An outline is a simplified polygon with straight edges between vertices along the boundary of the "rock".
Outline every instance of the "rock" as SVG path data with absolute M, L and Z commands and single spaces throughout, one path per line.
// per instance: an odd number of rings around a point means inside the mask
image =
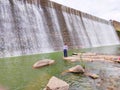
M 76 66 L 71 68 L 67 71 L 74 73 L 84 73 L 85 71 L 82 66 L 78 65 Z
M 45 90 L 46 90 L 46 88 L 42 89 Z
M 0 86 L 0 90 L 8 90 L 8 89 L 2 86 Z
M 75 62 L 80 60 L 81 59 L 77 56 L 71 56 L 67 57 L 64 57 L 63 59 L 68 61 Z
M 78 55 L 87 56 L 96 56 L 98 54 L 89 52 L 87 53 L 78 53 Z
M 114 62 L 120 63 L 120 60 L 114 60 Z
M 70 57 L 65 57 L 62 59 L 66 60 L 70 60 L 77 59 L 81 59 L 79 57 L 75 56 L 68 56 Z
M 74 53 L 73 51 L 72 55 L 78 55 L 78 53 Z
M 54 60 L 46 59 L 44 60 L 40 60 L 36 62 L 33 66 L 33 68 L 38 68 L 49 65 L 53 64 L 55 61 Z
M 85 74 L 93 79 L 95 79 L 99 78 L 99 76 L 95 74 L 91 73 L 89 73 Z
M 69 61 L 74 62 L 75 62 L 79 60 L 73 59 Z
M 115 86 L 109 86 L 108 85 L 107 90 L 117 90 L 113 87 Z
M 68 84 L 64 81 L 59 79 L 54 76 L 49 80 L 49 81 L 45 90 L 69 90 L 69 84 Z

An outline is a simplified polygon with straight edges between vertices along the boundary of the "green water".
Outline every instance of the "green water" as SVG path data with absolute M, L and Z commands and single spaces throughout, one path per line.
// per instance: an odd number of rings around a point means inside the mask
M 62 74 L 61 73 L 66 70 L 78 64 L 80 64 L 80 62 L 73 63 L 67 62 L 62 59 L 63 57 L 63 53 L 61 52 L 56 52 L 54 53 L 42 54 L 25 56 L 8 58 L 4 58 L 0 59 L 0 85 L 7 87 L 10 90 L 43 90 L 51 77 L 54 76 L 55 76 L 65 81 L 69 84 L 70 84 L 70 90 L 95 90 L 93 86 L 90 82 L 87 81 L 90 79 L 82 75 L 68 73 Z M 111 54 L 115 54 L 119 55 L 120 53 L 119 49 L 120 47 L 120 46 L 108 46 L 110 47 L 105 47 L 89 49 L 75 50 L 73 50 L 69 51 L 69 55 L 72 55 L 72 52 L 93 52 Z M 41 59 L 51 59 L 55 60 L 55 64 L 50 66 L 48 66 L 38 69 L 34 69 L 33 70 L 32 65 L 37 61 Z M 93 66 L 93 63 L 92 64 L 90 63 L 86 63 L 86 66 L 89 68 Z M 97 66 L 98 68 L 97 63 L 94 63 Z M 98 72 L 98 70 L 95 70 L 95 72 Z M 99 63 L 98 65 L 100 65 Z M 98 90 L 100 90 L 99 88 Z M 108 67 L 108 64 L 107 65 Z
M 61 73 L 69 67 L 75 64 L 75 63 L 70 65 L 70 64 L 64 61 L 63 61 L 62 57 L 63 59 L 63 53 L 61 52 L 57 52 L 55 53 L 46 54 L 36 55 L 26 56 L 16 57 L 0 59 L 0 85 L 5 86 L 9 88 L 9 90 L 43 90 L 43 89 L 46 85 L 49 79 L 53 76 L 59 77 L 62 78 Z M 41 68 L 42 69 L 34 69 L 33 70 L 32 65 L 37 61 L 41 59 L 51 59 L 55 60 L 56 63 L 53 65 Z

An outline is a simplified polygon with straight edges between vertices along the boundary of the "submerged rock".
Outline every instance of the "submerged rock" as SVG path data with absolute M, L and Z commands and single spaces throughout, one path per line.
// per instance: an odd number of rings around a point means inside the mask
M 86 76 L 88 76 L 92 78 L 92 79 L 96 79 L 100 77 L 96 74 L 90 73 L 86 73 Z
M 73 51 L 72 55 L 78 55 L 78 53 L 74 53 Z
M 49 81 L 46 88 L 43 90 L 69 90 L 69 84 L 68 84 L 64 81 L 55 77 L 54 75 Z
M 33 68 L 40 68 L 44 66 L 50 65 L 56 62 L 54 60 L 46 59 L 44 60 L 40 60 L 36 62 L 33 66 Z
M 85 56 L 96 56 L 98 54 L 96 53 L 89 52 L 85 53 L 78 53 L 78 55 L 79 55 L 82 56 L 80 55 Z
M 114 60 L 114 62 L 120 63 L 120 60 Z
M 77 73 L 84 73 L 85 71 L 82 66 L 78 65 L 74 67 L 73 67 L 68 70 L 68 72 Z
M 8 90 L 8 89 L 2 86 L 0 86 L 0 90 Z

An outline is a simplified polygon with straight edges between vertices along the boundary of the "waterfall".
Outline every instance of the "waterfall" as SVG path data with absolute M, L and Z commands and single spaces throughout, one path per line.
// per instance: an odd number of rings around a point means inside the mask
M 110 22 L 79 11 L 66 7 L 50 1 L 46 0 L 0 0 L 0 52 L 0 57 L 6 57 L 17 56 L 35 54 L 41 53 L 52 52 L 62 50 L 63 44 L 66 43 L 69 45 L 69 48 L 81 48 L 96 47 L 101 46 L 114 45 L 119 44 L 119 40 L 115 31 L 114 28 Z
M 87 34 L 88 32 L 88 37 L 90 38 L 91 46 L 94 47 L 99 46 L 103 46 L 110 45 L 119 44 L 119 40 L 116 34 L 115 30 L 111 24 L 110 22 L 103 20 L 99 18 L 94 17 L 90 15 L 88 15 L 82 14 L 82 18 L 85 26 L 86 28 Z
M 89 47 L 87 48 L 92 47 L 96 47 L 110 45 L 119 44 L 119 40 L 113 27 L 110 22 L 95 17 L 84 13 L 81 13 L 81 16 L 78 12 L 71 13 L 63 12 L 66 23 L 69 30 L 70 36 L 72 39 L 75 46 L 80 47 L 86 47 L 84 48 Z M 68 11 L 66 10 L 68 9 L 64 8 L 65 11 Z M 76 14 L 77 13 L 77 16 Z

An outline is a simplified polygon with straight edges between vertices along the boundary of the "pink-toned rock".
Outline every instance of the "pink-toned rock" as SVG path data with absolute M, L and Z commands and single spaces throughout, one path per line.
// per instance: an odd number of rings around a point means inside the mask
M 118 90 L 113 86 L 109 86 L 108 85 L 107 90 Z
M 82 66 L 78 65 L 76 66 L 71 68 L 67 71 L 74 73 L 84 73 L 85 71 Z
M 69 84 L 68 84 L 64 81 L 59 79 L 54 76 L 49 80 L 49 81 L 47 85 L 46 89 L 43 90 L 69 90 Z
M 8 89 L 2 86 L 0 86 L 0 90 L 8 90 Z
M 120 60 L 114 60 L 114 62 L 120 63 Z
M 50 65 L 56 62 L 54 60 L 46 59 L 44 60 L 40 60 L 36 62 L 33 66 L 33 68 L 39 68 L 45 66 Z
M 78 59 L 80 58 L 77 56 L 68 56 L 70 57 L 65 57 L 62 59 L 67 60 Z
M 67 57 L 64 57 L 63 59 L 68 61 L 75 62 L 80 60 L 81 59 L 77 56 L 71 56 Z

